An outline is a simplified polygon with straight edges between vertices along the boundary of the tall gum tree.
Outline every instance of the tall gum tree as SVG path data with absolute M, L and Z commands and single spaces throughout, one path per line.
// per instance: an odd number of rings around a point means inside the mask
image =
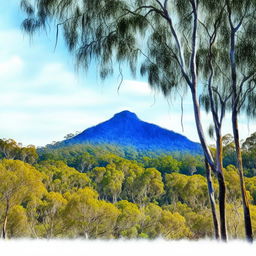
M 36 169 L 30 165 L 18 160 L 9 160 L 5 159 L 0 161 L 0 178 L 1 182 L 0 187 L 0 201 L 4 203 L 5 210 L 3 216 L 2 235 L 3 239 L 7 239 L 7 224 L 10 211 L 14 206 L 19 204 L 27 197 L 31 196 L 32 194 L 40 196 L 45 193 L 45 189 L 41 181 L 42 177 L 40 173 Z
M 226 14 L 226 27 L 223 27 L 223 40 L 229 52 L 230 85 L 232 89 L 232 103 L 230 107 L 232 114 L 232 126 L 236 152 L 237 164 L 240 180 L 240 185 L 242 197 L 244 217 L 246 237 L 249 242 L 253 240 L 249 202 L 246 191 L 244 179 L 242 157 L 239 132 L 238 127 L 238 116 L 242 108 L 247 100 L 248 96 L 255 92 L 256 85 L 255 81 L 256 75 L 256 55 L 254 35 L 256 31 L 255 22 L 254 22 L 256 15 L 256 1 L 251 1 L 247 0 L 240 2 L 236 0 L 226 0 L 227 9 Z
M 205 108 L 206 112 L 210 112 L 212 116 L 216 145 L 215 161 L 216 163 L 217 179 L 221 185 L 219 191 L 219 202 L 221 211 L 220 212 L 220 218 L 222 233 L 226 233 L 226 210 L 225 212 L 226 204 L 226 188 L 223 170 L 223 153 L 222 130 L 223 121 L 226 113 L 227 106 L 232 94 L 229 87 L 225 86 L 229 81 L 221 69 L 219 63 L 226 63 L 228 58 L 216 44 L 218 40 L 221 25 L 224 20 L 224 15 L 226 4 L 223 2 L 218 11 L 214 16 L 214 18 L 210 16 L 206 23 L 204 23 L 199 20 L 200 25 L 205 29 L 206 35 L 204 39 L 201 39 L 201 45 L 197 55 L 197 60 L 199 72 L 201 76 L 205 81 L 204 93 L 200 95 L 200 104 Z M 209 167 L 206 162 L 208 174 L 209 172 Z
M 85 1 L 63 0 L 21 0 L 21 6 L 28 16 L 23 23 L 23 28 L 30 34 L 43 28 L 47 29 L 47 25 L 49 21 L 56 24 L 57 28 L 56 38 L 62 32 L 70 52 L 75 55 L 78 66 L 87 69 L 92 60 L 98 63 L 101 78 L 103 79 L 112 74 L 117 62 L 120 66 L 128 64 L 134 75 L 140 70 L 140 74 L 147 77 L 149 83 L 154 89 L 159 90 L 167 97 L 177 89 L 184 90 L 189 89 L 192 97 L 195 121 L 198 134 L 207 163 L 218 177 L 220 190 L 225 191 L 225 183 L 214 161 L 207 144 L 203 129 L 198 95 L 199 93 L 200 78 L 198 74 L 196 59 L 199 46 L 199 39 L 205 37 L 205 32 L 199 27 L 199 18 L 201 23 L 207 25 L 206 21 L 207 17 L 214 17 L 215 13 L 219 14 L 219 4 L 212 0 L 178 0 L 174 1 L 168 0 L 133 0 L 129 1 L 119 0 Z M 225 220 L 225 206 L 220 203 L 221 235 L 222 240 L 227 240 Z M 211 205 L 215 208 L 215 202 L 212 184 L 208 179 Z M 220 202 L 225 202 L 225 193 L 220 193 Z M 218 238 L 218 225 L 214 227 Z M 213 224 L 218 224 L 217 218 Z
M 219 30 L 219 33 L 210 33 L 209 26 L 204 26 L 210 39 L 214 39 L 213 43 L 207 44 L 211 47 L 207 49 L 208 53 L 206 71 L 210 75 L 207 83 L 208 87 L 208 94 L 204 101 L 205 108 L 210 108 L 213 118 L 217 143 L 216 144 L 216 163 L 218 168 L 218 163 L 222 163 L 222 140 L 221 131 L 222 117 L 227 109 L 231 110 L 233 132 L 237 162 L 238 171 L 240 179 L 240 184 L 244 215 L 244 220 L 246 237 L 248 241 L 252 241 L 252 227 L 250 213 L 249 202 L 245 187 L 243 171 L 242 155 L 241 150 L 238 125 L 238 119 L 239 113 L 245 109 L 248 116 L 255 116 L 255 111 L 253 108 L 255 100 L 255 90 L 256 86 L 255 81 L 255 43 L 252 35 L 256 32 L 253 20 L 255 17 L 255 1 L 244 1 L 242 2 L 234 0 L 230 1 L 223 1 L 224 7 L 222 14 L 222 20 L 216 27 L 214 23 L 214 28 Z

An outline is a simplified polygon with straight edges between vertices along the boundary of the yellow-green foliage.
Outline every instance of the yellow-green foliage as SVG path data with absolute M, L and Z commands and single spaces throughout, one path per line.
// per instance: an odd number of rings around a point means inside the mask
M 122 190 L 122 185 L 124 178 L 124 173 L 121 171 L 117 169 L 115 164 L 109 164 L 105 167 L 98 167 L 94 168 L 92 172 L 90 174 L 95 184 L 96 189 L 101 192 L 103 198 L 111 198 L 113 202 L 116 202 L 118 197 L 120 194 Z
M 0 197 L 1 201 L 9 201 L 10 206 L 21 203 L 25 198 L 33 194 L 39 196 L 46 191 L 41 181 L 42 176 L 34 167 L 19 160 L 7 160 L 5 159 L 0 161 L 0 181 L 1 179 L 0 188 Z
M 179 201 L 186 203 L 193 208 L 202 208 L 208 205 L 208 196 L 206 178 L 200 175 L 198 175 L 188 176 L 176 173 L 171 173 L 173 174 L 167 174 L 166 177 L 166 192 L 169 198 L 172 203 L 175 203 Z
M 91 168 L 87 166 L 97 163 L 87 154 L 82 163 L 89 168 L 87 173 L 81 173 L 61 161 L 54 160 L 42 161 L 34 166 L 18 160 L 0 160 L 0 219 L 2 228 L 7 221 L 6 232 L 8 238 L 28 237 L 39 238 L 72 238 L 81 237 L 94 239 L 99 238 L 153 238 L 162 237 L 166 239 L 191 239 L 210 238 L 214 236 L 211 212 L 209 204 L 206 177 L 196 174 L 190 176 L 175 172 L 163 174 L 153 167 L 146 167 L 135 161 L 129 161 L 112 154 L 100 155 L 100 164 Z M 227 188 L 227 204 L 226 208 L 228 233 L 230 238 L 244 238 L 243 215 L 240 192 L 238 172 L 233 165 L 228 165 L 224 171 Z M 252 221 L 254 236 L 256 233 L 256 215 L 255 198 L 256 178 L 245 178 L 247 191 L 252 204 L 251 209 Z M 218 199 L 218 186 L 215 178 L 213 179 L 217 201 Z M 90 163 L 85 163 L 87 158 Z
M 67 232 L 71 237 L 78 236 L 82 236 L 90 238 L 103 237 L 111 237 L 116 221 L 117 217 L 119 213 L 118 209 L 112 204 L 98 199 L 98 193 L 92 189 L 88 187 L 79 190 L 72 195 L 63 213 L 66 225 L 65 228 Z
M 186 220 L 186 223 L 189 228 L 191 232 L 190 236 L 192 237 L 190 238 L 196 239 L 204 237 L 212 237 L 213 235 L 212 228 L 213 228 L 212 224 L 211 213 L 209 208 L 205 208 L 198 211 L 196 211 L 191 208 L 186 204 L 185 203 L 177 202 L 177 203 L 165 206 L 162 208 L 170 210 L 172 212 L 177 212 L 183 216 Z
M 86 174 L 78 172 L 77 170 L 66 165 L 64 162 L 60 161 L 45 161 L 36 166 L 37 169 L 44 174 L 44 179 L 43 181 L 48 191 L 53 191 L 57 192 L 64 193 L 68 191 L 75 191 L 86 186 L 90 183 L 90 180 Z
M 142 216 L 141 212 L 137 205 L 133 203 L 129 202 L 125 200 L 124 200 L 117 202 L 115 205 L 120 212 L 117 219 L 116 228 L 116 236 L 119 236 L 131 238 L 137 237 L 138 233 L 137 229 L 139 226 Z
M 19 205 L 14 205 L 16 206 L 12 207 L 9 213 L 7 229 L 7 233 L 10 235 L 8 236 L 14 238 L 23 237 L 28 237 L 30 234 L 29 226 L 28 221 L 27 214 L 26 216 L 26 211 L 23 207 Z
M 147 234 L 147 237 L 154 238 L 158 237 L 161 233 L 160 234 L 161 229 L 161 225 L 160 221 L 162 217 L 162 208 L 159 206 L 152 203 L 149 203 L 147 206 L 142 209 L 144 216 L 143 215 L 143 220 L 141 223 L 141 227 L 142 233 Z
M 254 238 L 256 235 L 256 207 L 255 205 L 251 205 L 250 209 L 251 213 L 252 224 L 253 234 Z
M 164 237 L 168 239 L 180 239 L 185 237 L 189 237 L 191 234 L 191 233 L 188 227 L 187 227 L 185 218 L 178 213 L 177 212 L 173 213 L 169 211 L 163 209 L 161 219 L 160 218 L 161 227 L 161 233 L 163 236 Z

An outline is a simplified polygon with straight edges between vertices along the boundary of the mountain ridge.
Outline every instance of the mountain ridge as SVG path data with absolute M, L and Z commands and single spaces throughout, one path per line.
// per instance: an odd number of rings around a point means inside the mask
M 157 125 L 140 120 L 135 113 L 125 110 L 116 114 L 108 120 L 86 129 L 79 134 L 69 139 L 65 140 L 60 143 L 61 146 L 65 146 L 79 144 L 112 144 L 120 146 L 131 146 L 139 150 L 171 152 L 174 151 L 182 151 L 197 154 L 201 154 L 201 148 L 200 144 L 189 140 L 188 138 L 180 134 L 161 127 Z

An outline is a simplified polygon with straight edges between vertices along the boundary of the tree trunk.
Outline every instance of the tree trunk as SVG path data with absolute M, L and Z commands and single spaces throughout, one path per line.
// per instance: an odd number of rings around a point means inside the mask
M 2 230 L 2 235 L 3 239 L 6 239 L 7 237 L 7 222 L 8 218 L 9 206 L 9 200 L 6 200 L 6 207 L 4 219 Z
M 240 186 L 242 197 L 243 206 L 244 218 L 245 228 L 246 238 L 249 242 L 253 242 L 253 237 L 251 219 L 250 213 L 249 202 L 246 191 L 244 179 L 243 170 L 242 156 L 241 151 L 239 137 L 238 125 L 237 114 L 238 114 L 235 108 L 232 112 L 232 122 L 233 132 L 236 150 L 237 164 L 237 166 L 239 174 L 240 182 Z
M 204 152 L 206 160 L 215 174 L 217 175 L 219 186 L 219 195 L 220 215 L 220 225 L 221 239 L 224 241 L 228 240 L 227 239 L 226 222 L 225 213 L 225 200 L 226 190 L 225 185 L 224 178 L 222 173 L 217 171 L 216 167 L 213 160 L 205 139 L 203 130 L 202 125 L 200 113 L 200 109 L 196 93 L 196 89 L 191 89 L 192 96 L 195 119 L 197 130 L 202 148 Z M 196 88 L 196 86 L 193 86 L 193 88 Z
M 220 130 L 216 129 L 216 156 L 216 161 L 217 177 L 219 185 L 219 202 L 220 220 L 221 234 L 221 238 L 223 241 L 227 241 L 227 237 L 226 218 L 226 192 L 226 188 L 225 181 L 223 173 L 223 152 L 222 141 L 222 137 L 220 133 Z
M 235 144 L 236 150 L 237 166 L 239 174 L 243 206 L 244 217 L 245 227 L 246 238 L 249 242 L 253 241 L 252 229 L 250 211 L 249 207 L 249 203 L 246 192 L 243 174 L 243 170 L 242 157 L 239 138 L 238 121 L 239 99 L 238 95 L 240 92 L 237 87 L 237 81 L 236 60 L 235 56 L 236 42 L 236 36 L 237 28 L 235 28 L 230 20 L 231 35 L 230 36 L 230 61 L 231 65 L 232 99 L 232 123 L 233 133 Z M 244 84 L 240 84 L 240 90 Z M 229 14 L 231 14 L 230 12 L 229 10 Z
M 225 206 L 225 202 L 226 190 L 224 178 L 223 173 L 219 172 L 217 173 L 217 177 L 219 185 L 219 200 L 220 216 L 220 220 L 221 234 L 221 238 L 223 241 L 227 241 L 227 236 L 226 223 Z
M 205 158 L 206 173 L 208 189 L 209 196 L 211 208 L 212 214 L 213 223 L 214 227 L 215 238 L 218 240 L 220 237 L 220 233 L 218 220 L 216 212 L 216 205 L 215 201 L 214 190 L 212 182 L 211 173 L 211 169 L 206 159 Z
M 220 218 L 221 234 L 221 238 L 223 241 L 227 241 L 226 215 L 225 209 L 226 197 L 226 189 L 224 177 L 223 172 L 223 148 L 221 132 L 222 121 L 224 117 L 225 109 L 225 103 L 221 102 L 221 113 L 219 118 L 218 109 L 214 100 L 212 85 L 212 81 L 214 76 L 214 71 L 212 62 L 213 60 L 212 48 L 215 40 L 215 38 L 213 42 L 211 37 L 210 40 L 210 46 L 209 59 L 210 75 L 208 81 L 208 90 L 210 102 L 211 111 L 215 129 L 216 137 L 216 173 L 215 173 L 217 177 L 219 185 L 219 208 Z M 217 30 L 214 31 L 217 32 Z
M 216 167 L 215 167 L 213 159 L 207 144 L 206 141 L 203 130 L 202 125 L 200 110 L 198 99 L 197 100 L 196 86 L 194 85 L 192 89 L 191 89 L 193 105 L 194 110 L 194 114 L 197 131 L 202 148 L 206 159 L 214 173 L 216 173 Z

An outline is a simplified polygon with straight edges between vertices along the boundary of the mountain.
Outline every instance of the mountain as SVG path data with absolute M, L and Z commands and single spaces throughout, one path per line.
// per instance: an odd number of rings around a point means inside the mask
M 165 129 L 153 124 L 145 122 L 139 119 L 136 114 L 126 110 L 116 114 L 110 119 L 93 127 L 86 129 L 81 133 L 71 138 L 61 142 L 61 146 L 65 146 L 77 144 L 112 144 L 122 146 L 131 146 L 137 150 L 156 151 L 170 152 L 173 151 L 182 151 L 196 154 L 201 153 L 201 148 L 200 144 L 191 141 L 184 136 L 169 130 Z

